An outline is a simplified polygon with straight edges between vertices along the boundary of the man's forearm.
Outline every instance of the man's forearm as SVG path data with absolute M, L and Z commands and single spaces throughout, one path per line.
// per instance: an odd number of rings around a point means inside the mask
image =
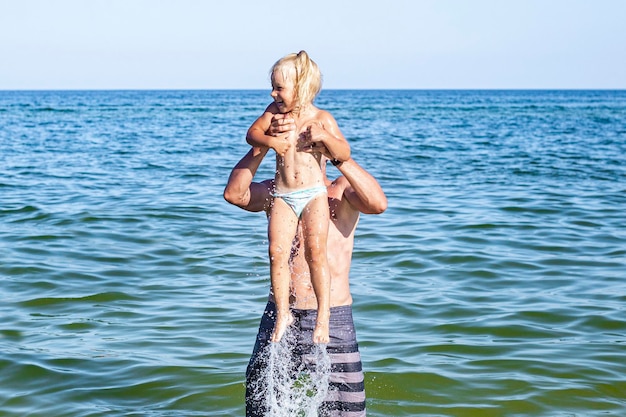
M 339 170 L 349 182 L 353 191 L 357 198 L 357 204 L 355 204 L 360 211 L 367 214 L 378 214 L 384 212 L 387 207 L 387 199 L 385 194 L 377 180 L 351 158 L 336 166 Z
M 351 150 L 349 145 L 347 141 L 343 138 L 339 138 L 329 135 L 329 137 L 324 143 L 328 151 L 334 160 L 343 161 L 350 159 Z

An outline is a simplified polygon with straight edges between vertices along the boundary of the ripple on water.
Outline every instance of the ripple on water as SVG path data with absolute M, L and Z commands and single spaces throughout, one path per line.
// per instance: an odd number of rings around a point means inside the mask
M 325 91 L 319 98 L 333 113 L 354 150 L 354 156 L 380 181 L 390 201 L 382 216 L 362 216 L 357 231 L 351 276 L 355 319 L 364 363 L 369 416 L 625 416 L 625 354 L 626 252 L 623 208 L 625 204 L 624 92 L 594 91 Z M 173 416 L 230 416 L 243 414 L 243 376 L 269 288 L 265 215 L 247 212 L 225 203 L 221 195 L 229 170 L 248 149 L 242 138 L 247 127 L 268 102 L 266 91 L 57 92 L 0 92 L 0 108 L 4 123 L 0 133 L 0 374 L 0 414 L 10 417 L 33 415 L 85 417 L 126 415 Z M 258 178 L 272 178 L 275 169 L 270 158 L 261 165 Z

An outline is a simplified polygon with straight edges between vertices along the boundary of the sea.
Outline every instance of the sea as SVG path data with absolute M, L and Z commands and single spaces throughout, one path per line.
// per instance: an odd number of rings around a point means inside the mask
M 362 215 L 356 234 L 351 275 L 354 315 L 365 375 L 368 416 L 569 416 L 587 417 L 626 416 L 626 91 L 622 90 L 323 90 L 315 103 L 332 114 L 350 144 L 354 160 L 375 176 L 388 197 L 388 209 L 380 215 Z M 221 196 L 231 169 L 248 150 L 245 131 L 271 101 L 268 90 L 121 91 L 0 91 L 0 417 L 244 416 L 244 376 L 269 288 L 266 219 L 262 213 L 249 213 L 227 203 Z M 274 176 L 274 155 L 268 154 L 255 178 L 262 180 Z M 330 178 L 340 174 L 329 164 Z

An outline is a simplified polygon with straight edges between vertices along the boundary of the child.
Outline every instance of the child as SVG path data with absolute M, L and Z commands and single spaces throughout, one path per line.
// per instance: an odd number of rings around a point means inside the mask
M 289 311 L 290 283 L 289 261 L 292 243 L 300 219 L 303 232 L 305 253 L 317 302 L 317 319 L 312 342 L 324 344 L 329 343 L 330 289 L 330 276 L 327 260 L 327 240 L 329 216 L 326 185 L 320 167 L 323 160 L 321 150 L 325 149 L 331 155 L 334 165 L 350 158 L 350 148 L 331 114 L 314 106 L 313 102 L 321 88 L 321 74 L 317 66 L 304 50 L 296 54 L 289 54 L 275 63 L 270 72 L 272 87 L 271 95 L 274 100 L 248 130 L 246 141 L 253 146 L 271 147 L 276 153 L 276 174 L 274 183 L 273 204 L 270 211 L 268 231 L 271 283 L 277 310 L 276 322 L 271 338 L 272 342 L 278 342 L 294 319 Z M 276 136 L 266 135 L 273 119 L 279 114 L 292 117 L 297 130 Z M 319 131 L 312 137 L 321 138 L 312 143 L 311 130 Z

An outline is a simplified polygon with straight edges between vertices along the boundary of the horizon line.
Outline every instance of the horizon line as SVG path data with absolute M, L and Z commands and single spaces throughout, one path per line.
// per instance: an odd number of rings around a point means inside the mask
M 626 87 L 611 88 L 603 87 L 583 87 L 585 88 L 577 87 L 523 88 L 507 87 L 509 88 L 478 88 L 474 87 L 452 88 L 375 88 L 326 88 L 321 91 L 320 94 L 326 91 L 626 91 Z M 267 88 L 32 88 L 6 89 L 0 88 L 0 92 L 43 92 L 64 91 L 68 92 L 109 91 L 271 91 Z

